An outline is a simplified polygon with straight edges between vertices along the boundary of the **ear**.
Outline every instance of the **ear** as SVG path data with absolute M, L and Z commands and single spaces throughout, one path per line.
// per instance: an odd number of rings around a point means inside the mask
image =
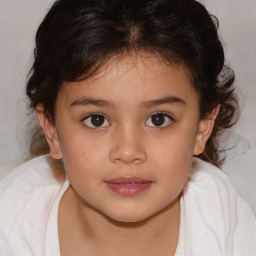
M 206 144 L 208 140 L 211 135 L 215 122 L 216 119 L 219 112 L 220 106 L 220 104 L 218 104 L 208 116 L 207 118 L 203 119 L 202 118 L 199 122 L 196 139 L 193 155 L 200 155 L 204 151 Z
M 36 106 L 36 113 L 38 121 L 44 133 L 46 139 L 50 148 L 50 154 L 53 159 L 61 159 L 62 157 L 61 151 L 60 149 L 59 140 L 57 134 L 55 125 L 49 120 L 45 114 L 43 104 L 42 105 L 41 103 Z

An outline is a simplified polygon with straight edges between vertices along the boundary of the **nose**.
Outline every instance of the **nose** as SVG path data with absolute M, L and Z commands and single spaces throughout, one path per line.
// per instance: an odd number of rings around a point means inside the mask
M 126 127 L 128 128 L 120 128 L 113 134 L 110 153 L 109 152 L 109 157 L 112 162 L 117 163 L 131 164 L 133 163 L 138 164 L 142 163 L 147 159 L 144 137 L 141 131 L 132 128 Z

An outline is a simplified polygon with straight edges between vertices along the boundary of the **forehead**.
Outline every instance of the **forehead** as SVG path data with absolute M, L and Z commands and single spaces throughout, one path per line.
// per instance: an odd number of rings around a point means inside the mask
M 110 97 L 113 101 L 118 102 L 125 100 L 128 96 L 133 98 L 144 99 L 162 98 L 169 94 L 175 97 L 183 97 L 185 102 L 197 101 L 197 95 L 192 86 L 189 74 L 184 67 L 169 63 L 158 57 L 147 54 L 134 54 L 120 57 L 119 55 L 112 58 L 102 67 L 96 75 L 78 82 L 65 82 L 61 88 L 59 93 L 61 97 L 73 98 L 85 95 L 102 98 L 103 97 Z

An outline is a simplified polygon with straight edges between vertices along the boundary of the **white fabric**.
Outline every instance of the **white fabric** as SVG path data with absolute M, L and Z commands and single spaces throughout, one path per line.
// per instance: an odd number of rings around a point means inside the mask
M 211 256 L 256 256 L 256 223 L 252 212 L 249 207 L 241 198 L 237 197 L 236 192 L 233 187 L 228 178 L 224 173 L 214 166 L 208 163 L 196 159 L 191 174 L 190 179 L 183 191 L 184 200 L 186 231 L 185 256 L 192 256 L 204 255 Z
M 46 233 L 45 250 L 45 255 L 53 256 L 59 256 L 60 254 L 59 242 L 58 233 L 58 210 L 60 201 L 62 196 L 69 186 L 69 182 L 67 180 L 58 194 L 58 195 L 55 201 L 50 215 L 48 220 Z
M 52 207 L 57 196 L 62 187 L 65 180 L 65 176 L 61 174 L 57 167 L 51 163 L 49 157 L 39 157 L 28 162 L 15 169 L 10 174 L 0 181 L 0 256 L 41 256 L 45 255 L 45 243 L 47 222 L 52 211 Z M 56 255 L 48 255 L 52 256 Z
M 251 210 L 246 202 L 237 196 L 227 176 L 217 168 L 200 160 L 196 160 L 189 180 L 183 192 L 181 199 L 181 216 L 179 242 L 175 256 L 256 256 L 256 223 Z M 57 222 L 59 202 L 69 185 L 64 174 L 51 162 L 46 155 L 32 160 L 15 169 L 0 182 L 0 255 L 9 256 L 23 255 L 28 256 L 55 256 L 59 255 L 58 228 Z

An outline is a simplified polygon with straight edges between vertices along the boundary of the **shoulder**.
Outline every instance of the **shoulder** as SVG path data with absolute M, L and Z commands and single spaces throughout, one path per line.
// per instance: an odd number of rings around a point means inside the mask
M 26 252 L 26 255 L 41 255 L 43 248 L 45 231 L 47 224 L 48 217 L 55 199 L 65 181 L 65 175 L 60 165 L 52 162 L 49 156 L 42 156 L 31 160 L 23 164 L 12 171 L 0 181 L 0 255 L 18 255 L 20 251 L 22 252 Z
M 220 169 L 204 161 L 194 158 L 193 167 L 191 171 L 190 178 L 186 188 L 184 199 L 188 208 L 194 214 L 192 219 L 196 219 L 199 215 L 204 219 L 200 223 L 199 219 L 195 222 L 205 231 L 205 235 L 208 237 L 212 236 L 211 244 L 216 240 L 216 247 L 218 247 L 228 255 L 240 256 L 241 255 L 251 256 L 256 255 L 256 225 L 255 216 L 252 210 L 246 201 L 237 195 L 237 192 L 227 175 Z
M 5 200 L 9 201 L 13 198 L 25 199 L 33 198 L 38 192 L 43 191 L 48 187 L 52 188 L 60 186 L 65 180 L 65 174 L 61 164 L 52 160 L 49 155 L 44 155 L 46 156 L 41 156 L 24 163 L 13 170 L 4 177 L 0 182 L 0 205 Z
M 197 193 L 201 192 L 205 195 L 216 198 L 221 197 L 219 198 L 228 197 L 223 199 L 224 200 L 232 201 L 232 202 L 236 201 L 237 194 L 229 178 L 222 170 L 211 164 L 197 158 L 193 158 L 192 166 L 189 178 L 188 186 L 192 193 Z

